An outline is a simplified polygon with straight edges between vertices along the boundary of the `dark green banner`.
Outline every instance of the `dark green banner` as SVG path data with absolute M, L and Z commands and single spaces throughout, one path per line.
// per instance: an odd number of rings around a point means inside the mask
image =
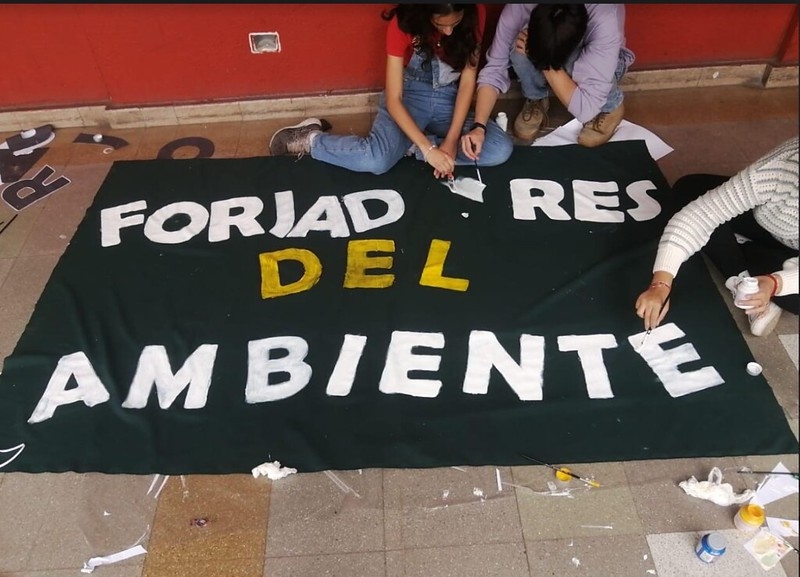
M 765 379 L 744 372 L 751 355 L 698 254 L 681 269 L 668 318 L 645 342 L 633 302 L 649 280 L 658 239 L 671 212 L 669 186 L 642 142 L 621 142 L 590 150 L 579 146 L 518 148 L 506 165 L 482 169 L 483 201 L 454 194 L 421 163 L 406 158 L 384 176 L 353 173 L 303 157 L 132 161 L 115 163 L 43 292 L 26 329 L 0 376 L 0 449 L 21 448 L 21 453 L 1 470 L 186 474 L 248 472 L 259 463 L 276 460 L 301 470 L 527 464 L 521 453 L 554 463 L 796 452 L 797 444 Z M 456 177 L 475 178 L 474 168 L 458 167 Z

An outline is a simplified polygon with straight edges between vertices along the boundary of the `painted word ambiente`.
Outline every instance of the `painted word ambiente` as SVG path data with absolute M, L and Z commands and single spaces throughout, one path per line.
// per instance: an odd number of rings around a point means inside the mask
M 174 373 L 164 345 L 149 345 L 142 350 L 123 408 L 140 409 L 146 407 L 154 388 L 161 409 L 169 409 L 185 390 L 183 409 L 202 409 L 206 404 L 218 348 L 218 344 L 202 344 L 185 361 Z M 466 394 L 487 395 L 493 368 L 497 371 L 521 401 L 542 401 L 544 388 L 545 338 L 539 335 L 521 334 L 519 340 L 519 361 L 513 359 L 491 331 L 473 330 L 469 334 L 468 353 L 461 389 Z M 248 369 L 244 392 L 245 402 L 251 404 L 279 401 L 294 396 L 309 384 L 314 370 L 306 360 L 309 349 L 308 341 L 298 336 L 277 336 L 248 341 Z M 393 331 L 377 388 L 384 394 L 400 394 L 423 398 L 437 397 L 444 383 L 434 376 L 440 367 L 441 355 L 434 352 L 423 354 L 418 349 L 443 350 L 446 344 L 443 333 L 427 332 Z M 628 342 L 655 374 L 671 397 L 679 397 L 725 383 L 718 372 L 711 366 L 681 373 L 678 366 L 701 358 L 690 342 L 666 350 L 660 345 L 686 336 L 675 324 L 669 323 L 653 330 L 644 347 L 640 345 L 644 333 L 628 336 Z M 78 402 L 91 407 L 107 402 L 111 396 L 84 351 L 60 357 L 43 394 L 27 422 L 38 423 L 53 417 L 58 407 Z M 559 335 L 557 343 L 559 352 L 575 352 L 582 367 L 589 399 L 614 398 L 602 351 L 619 346 L 613 334 Z M 327 379 L 326 392 L 327 396 L 347 396 L 351 392 L 361 358 L 368 342 L 366 335 L 345 334 L 336 363 Z M 420 371 L 432 373 L 431 378 L 411 378 L 410 373 Z M 272 375 L 289 376 L 286 380 L 276 383 L 269 382 Z M 273 351 L 283 353 L 273 358 Z

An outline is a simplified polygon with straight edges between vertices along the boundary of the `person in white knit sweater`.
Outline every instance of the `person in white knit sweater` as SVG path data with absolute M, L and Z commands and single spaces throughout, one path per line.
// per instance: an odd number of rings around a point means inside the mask
M 672 187 L 678 206 L 684 205 L 669 221 L 660 239 L 650 286 L 635 300 L 636 314 L 644 320 L 645 330 L 657 327 L 669 310 L 669 296 L 680 265 L 701 249 L 727 279 L 726 287 L 734 293 L 742 277 L 756 277 L 759 291 L 736 305 L 746 309 L 752 334 L 762 336 L 771 333 L 784 309 L 798 315 L 798 177 L 798 136 L 784 142 L 732 177 L 699 174 L 682 177 Z

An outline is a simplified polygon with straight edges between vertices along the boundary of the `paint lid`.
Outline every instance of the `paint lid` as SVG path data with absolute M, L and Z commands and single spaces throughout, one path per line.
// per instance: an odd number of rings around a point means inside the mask
M 742 520 L 749 525 L 760 526 L 765 522 L 765 514 L 764 510 L 761 506 L 754 504 L 749 504 L 744 506 L 740 509 L 739 514 Z
M 747 373 L 752 376 L 756 376 L 762 373 L 762 369 L 761 365 L 755 362 L 749 362 L 746 366 Z
M 563 482 L 568 482 L 573 478 L 569 475 L 570 469 L 565 467 L 561 467 L 555 473 L 556 479 Z
M 726 549 L 726 540 L 723 534 L 717 532 L 713 532 L 706 536 L 706 543 L 710 551 L 718 555 L 723 553 Z

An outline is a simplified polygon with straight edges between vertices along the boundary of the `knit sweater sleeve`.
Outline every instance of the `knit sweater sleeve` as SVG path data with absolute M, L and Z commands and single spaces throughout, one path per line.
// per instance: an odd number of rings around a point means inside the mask
M 660 239 L 653 271 L 666 271 L 676 277 L 681 264 L 705 246 L 714 230 L 720 225 L 737 216 L 764 204 L 771 203 L 786 205 L 786 195 L 793 196 L 793 209 L 795 223 L 797 218 L 797 137 L 778 147 L 719 186 L 709 191 L 688 204 L 670 219 Z M 792 284 L 791 275 L 784 271 L 781 279 L 788 285 Z M 795 227 L 793 245 L 797 247 L 797 231 Z M 788 294 L 789 285 L 780 294 Z M 787 188 L 787 180 L 794 183 Z M 796 291 L 796 274 L 794 282 Z

